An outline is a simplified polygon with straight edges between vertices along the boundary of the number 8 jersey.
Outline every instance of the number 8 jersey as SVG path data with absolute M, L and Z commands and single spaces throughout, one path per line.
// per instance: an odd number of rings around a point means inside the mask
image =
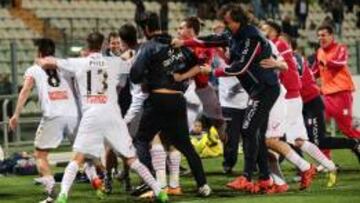
M 57 65 L 60 70 L 65 70 L 74 73 L 78 87 L 81 100 L 82 113 L 88 110 L 96 111 L 100 111 L 104 108 L 114 110 L 118 108 L 116 87 L 119 82 L 121 74 L 129 73 L 131 62 L 125 61 L 118 57 L 105 57 L 98 53 L 93 53 L 86 57 L 81 58 L 57 59 Z
M 44 117 L 52 118 L 54 117 L 63 116 L 78 117 L 78 112 L 77 107 L 74 96 L 72 90 L 72 77 L 70 73 L 66 71 L 56 70 L 43 70 L 39 65 L 34 65 L 26 70 L 24 78 L 31 78 L 35 83 L 39 99 L 41 106 L 41 110 Z

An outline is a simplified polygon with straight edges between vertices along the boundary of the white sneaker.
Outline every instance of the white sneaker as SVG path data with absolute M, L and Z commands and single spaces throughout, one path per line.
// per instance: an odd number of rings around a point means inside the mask
M 210 187 L 206 184 L 202 186 L 203 187 L 198 188 L 198 194 L 203 197 L 207 197 L 210 196 L 212 191 Z

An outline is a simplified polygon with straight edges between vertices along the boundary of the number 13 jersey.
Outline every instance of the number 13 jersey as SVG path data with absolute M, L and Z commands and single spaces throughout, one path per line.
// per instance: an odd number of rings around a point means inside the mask
M 54 117 L 63 116 L 78 117 L 78 112 L 77 107 L 74 96 L 72 90 L 73 85 L 72 76 L 69 72 L 60 70 L 43 70 L 39 65 L 34 65 L 26 70 L 24 77 L 29 78 L 35 82 L 36 87 L 39 99 L 41 105 L 41 109 L 43 117 L 54 118 Z
M 117 94 L 116 87 L 120 79 L 120 75 L 129 73 L 131 62 L 125 61 L 118 57 L 105 57 L 98 53 L 93 53 L 86 57 L 81 58 L 57 59 L 57 65 L 61 70 L 65 70 L 74 73 L 77 82 L 79 94 L 81 98 L 81 104 L 82 112 L 90 111 L 102 113 L 107 112 L 105 110 L 114 110 L 119 109 L 117 102 Z

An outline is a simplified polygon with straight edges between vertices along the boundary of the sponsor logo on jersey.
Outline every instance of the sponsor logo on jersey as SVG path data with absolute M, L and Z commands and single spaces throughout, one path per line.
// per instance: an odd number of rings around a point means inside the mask
M 105 95 L 90 95 L 85 99 L 87 99 L 87 103 L 92 104 L 106 104 L 108 100 L 108 97 Z
M 58 90 L 60 91 L 53 91 L 49 92 L 48 91 L 49 99 L 54 101 L 55 100 L 67 100 L 68 98 L 68 92 L 66 91 L 62 91 Z

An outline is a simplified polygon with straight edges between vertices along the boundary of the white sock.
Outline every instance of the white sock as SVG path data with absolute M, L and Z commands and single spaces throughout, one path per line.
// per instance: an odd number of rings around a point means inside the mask
M 293 164 L 298 167 L 301 172 L 303 172 L 310 169 L 311 165 L 305 160 L 300 156 L 293 150 L 291 148 L 291 151 L 286 155 L 285 156 L 286 159 Z
M 271 173 L 270 176 L 271 176 L 273 180 L 276 185 L 282 185 L 286 184 L 285 180 L 281 178 L 281 177 L 274 173 Z
M 53 176 L 51 175 L 47 176 L 44 176 L 43 178 L 43 182 L 42 182 L 45 187 L 46 192 L 49 194 L 51 194 L 53 191 L 55 184 L 55 180 Z
M 161 188 L 165 188 L 167 186 L 166 167 L 166 153 L 164 147 L 160 144 L 154 144 L 151 149 L 150 152 L 152 160 L 152 164 L 156 174 L 156 178 L 159 183 L 160 183 L 161 187 Z
M 304 141 L 303 145 L 300 147 L 302 151 L 306 152 L 309 155 L 318 162 L 325 167 L 331 171 L 335 171 L 336 169 L 336 167 L 334 163 L 324 155 L 318 147 L 312 143 L 308 141 Z
M 65 194 L 67 197 L 68 195 L 68 193 L 73 183 L 74 179 L 75 179 L 79 168 L 78 164 L 74 161 L 71 161 L 66 168 L 64 174 L 61 184 L 61 190 L 60 194 Z
M 169 153 L 169 160 L 168 164 L 169 168 L 169 185 L 171 188 L 175 188 L 179 187 L 180 166 L 181 160 L 181 155 L 179 151 L 175 150 L 170 152 Z
M 96 169 L 93 163 L 89 162 L 86 162 L 84 165 L 84 171 L 86 175 L 90 181 L 90 182 L 96 178 L 98 177 L 97 174 Z
M 154 191 L 155 195 L 158 195 L 161 191 L 161 187 L 160 185 L 155 179 L 147 168 L 137 159 L 130 165 L 130 168 L 136 172 L 150 188 Z

